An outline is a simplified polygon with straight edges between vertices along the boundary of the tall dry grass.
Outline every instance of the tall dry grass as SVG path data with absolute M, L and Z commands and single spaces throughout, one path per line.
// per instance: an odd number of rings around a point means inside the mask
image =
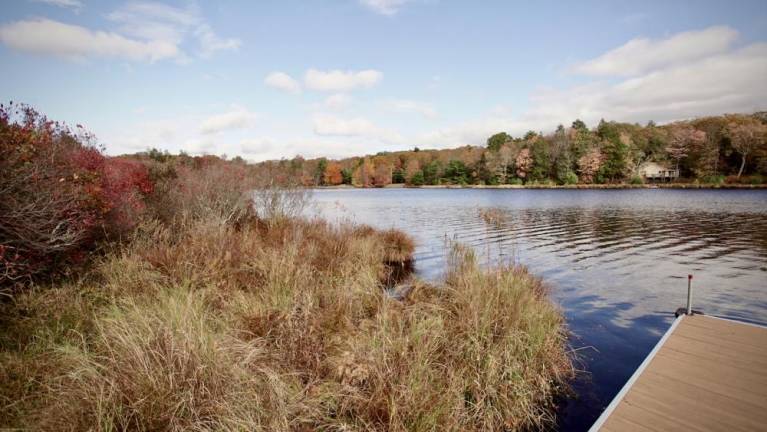
M 514 430 L 540 427 L 552 422 L 551 400 L 572 373 L 565 351 L 562 316 L 547 298 L 542 282 L 517 266 L 482 270 L 469 250 L 456 248 L 445 283 L 432 285 L 414 279 L 407 297 L 395 300 L 385 291 L 397 270 L 412 260 L 413 241 L 398 231 L 380 231 L 367 227 L 296 218 L 295 205 L 258 206 L 246 217 L 231 219 L 245 189 L 214 205 L 203 207 L 195 194 L 177 196 L 179 213 L 141 223 L 130 240 L 100 259 L 86 276 L 67 285 L 24 293 L 14 305 L 3 304 L 0 399 L 2 426 L 42 430 L 395 430 Z M 200 186 L 205 194 L 220 186 L 212 182 Z M 257 209 L 278 208 L 270 214 Z
M 163 291 L 149 301 L 131 298 L 109 308 L 97 319 L 91 340 L 77 344 L 58 347 L 56 351 L 68 371 L 51 383 L 51 403 L 40 414 L 40 429 L 50 430 L 287 430 L 289 421 L 285 407 L 292 392 L 282 376 L 271 368 L 269 353 L 256 343 L 239 340 L 227 334 L 227 328 L 208 310 L 201 293 L 181 288 Z

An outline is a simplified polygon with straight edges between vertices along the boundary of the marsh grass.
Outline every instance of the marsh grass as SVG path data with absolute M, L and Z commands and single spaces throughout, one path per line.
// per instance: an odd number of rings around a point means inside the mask
M 507 216 L 502 209 L 498 208 L 483 208 L 478 210 L 479 217 L 487 224 L 495 228 L 502 228 L 507 221 Z
M 69 284 L 26 292 L 12 303 L 3 303 L 2 376 L 0 387 L 2 426 L 41 430 L 174 430 L 512 430 L 541 427 L 552 422 L 551 403 L 573 371 L 566 353 L 562 314 L 552 305 L 540 280 L 514 265 L 483 270 L 469 249 L 455 248 L 444 284 L 429 284 L 415 279 L 405 298 L 397 300 L 385 293 L 393 268 L 412 261 L 413 240 L 398 231 L 379 231 L 368 227 L 284 217 L 268 221 L 253 217 L 240 224 L 221 223 L 221 218 L 196 217 L 170 223 L 144 222 L 129 241 L 97 261 L 90 273 Z

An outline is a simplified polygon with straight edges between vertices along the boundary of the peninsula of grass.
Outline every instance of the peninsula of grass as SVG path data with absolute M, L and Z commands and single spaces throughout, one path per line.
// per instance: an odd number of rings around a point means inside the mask
M 84 277 L 51 286 L 41 286 L 19 293 L 2 305 L 0 400 L 3 427 L 33 430 L 408 430 L 512 430 L 541 427 L 552 422 L 552 401 L 573 372 L 566 352 L 562 315 L 546 297 L 543 283 L 518 266 L 481 270 L 470 251 L 457 249 L 444 284 L 431 285 L 418 281 L 405 299 L 393 300 L 383 289 L 391 260 L 409 259 L 412 245 L 405 236 L 393 236 L 364 227 L 294 219 L 271 225 L 253 221 L 237 230 L 201 220 L 177 229 L 149 223 L 142 226 L 129 244 L 109 252 Z

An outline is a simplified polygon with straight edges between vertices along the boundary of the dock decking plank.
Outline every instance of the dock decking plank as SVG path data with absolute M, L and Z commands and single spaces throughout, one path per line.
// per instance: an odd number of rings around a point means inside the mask
M 679 335 L 669 340 L 664 345 L 665 349 L 670 349 L 692 355 L 711 358 L 721 361 L 729 362 L 735 366 L 741 368 L 763 370 L 767 371 L 767 356 L 763 356 L 754 354 L 748 355 L 745 353 L 736 353 L 729 349 L 717 345 L 713 345 L 683 336 Z
M 610 405 L 615 409 L 603 414 L 592 429 L 607 431 L 649 431 L 672 430 L 681 427 L 689 430 L 704 431 L 722 430 L 741 431 L 767 430 L 767 328 L 698 315 L 681 317 L 645 362 L 645 368 L 637 372 L 621 393 L 623 399 Z

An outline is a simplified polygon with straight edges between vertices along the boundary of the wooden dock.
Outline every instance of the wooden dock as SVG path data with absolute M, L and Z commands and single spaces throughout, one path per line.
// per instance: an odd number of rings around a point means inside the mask
M 702 431 L 767 431 L 767 327 L 703 315 L 680 315 L 671 327 L 592 427 L 590 431 L 664 431 L 679 430 Z

